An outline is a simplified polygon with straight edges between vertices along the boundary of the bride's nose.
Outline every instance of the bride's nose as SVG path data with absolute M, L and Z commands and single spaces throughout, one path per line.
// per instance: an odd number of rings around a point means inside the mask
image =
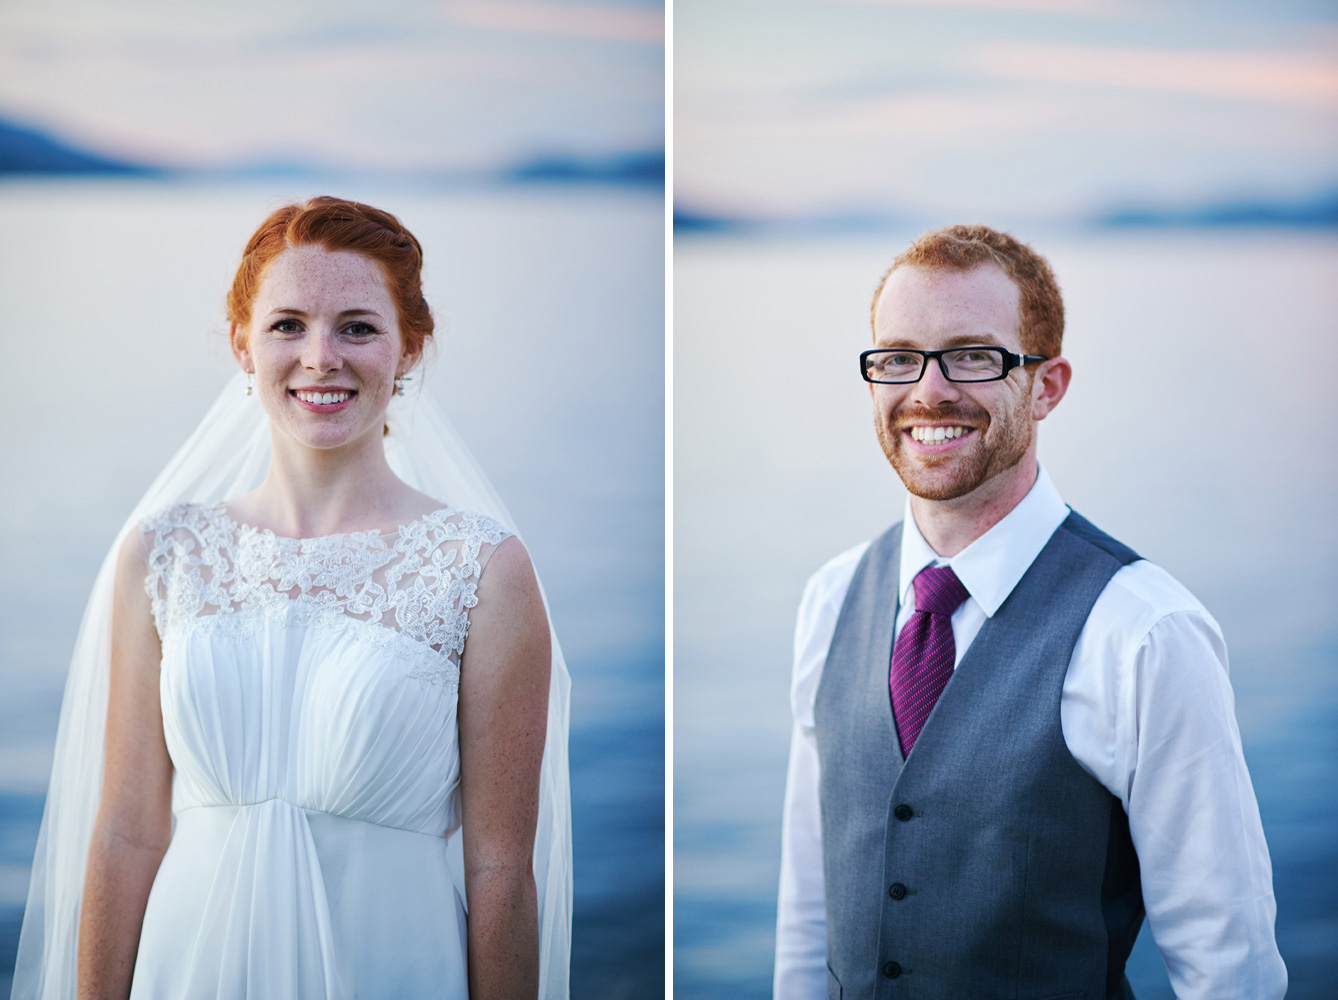
M 301 359 L 305 368 L 319 374 L 323 374 L 337 370 L 342 364 L 342 359 L 338 353 L 335 333 L 331 331 L 312 330 L 305 339 Z

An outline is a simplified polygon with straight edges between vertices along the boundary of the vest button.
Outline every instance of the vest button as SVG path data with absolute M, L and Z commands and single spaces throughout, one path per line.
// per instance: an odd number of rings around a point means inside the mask
M 894 979 L 901 975 L 902 969 L 898 962 L 894 961 L 888 961 L 883 967 L 883 973 L 887 978 Z
M 904 822 L 912 818 L 913 812 L 910 806 L 904 803 L 897 805 L 894 809 L 893 814 L 897 820 Z
M 895 900 L 901 900 L 907 895 L 907 888 L 902 884 L 898 882 L 892 884 L 889 888 L 888 892 L 890 897 Z

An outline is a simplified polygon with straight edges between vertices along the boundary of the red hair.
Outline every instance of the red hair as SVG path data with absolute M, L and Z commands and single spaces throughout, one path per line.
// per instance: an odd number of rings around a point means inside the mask
M 1001 268 L 1020 289 L 1019 326 L 1021 345 L 1024 353 L 1055 357 L 1061 353 L 1064 324 L 1063 303 L 1058 285 L 1048 262 L 1028 245 L 1007 234 L 982 225 L 957 225 L 925 233 L 897 258 L 878 284 L 871 307 L 871 319 L 876 317 L 878 301 L 889 276 L 899 267 L 910 266 L 957 271 L 965 271 L 992 264 Z
M 433 316 L 422 294 L 421 273 L 423 254 L 418 240 L 393 215 L 364 204 L 328 196 L 321 196 L 275 210 L 259 227 L 248 242 L 227 299 L 228 321 L 243 329 L 251 320 L 251 310 L 259 285 L 270 262 L 289 248 L 314 245 L 330 252 L 351 252 L 363 255 L 378 264 L 395 307 L 405 350 L 413 354 L 421 353 L 434 328 Z

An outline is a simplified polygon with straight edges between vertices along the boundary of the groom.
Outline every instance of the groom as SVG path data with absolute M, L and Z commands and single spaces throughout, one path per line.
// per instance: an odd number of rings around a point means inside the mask
M 904 520 L 873 542 L 836 557 L 811 578 L 799 609 L 792 697 L 795 718 L 784 819 L 775 983 L 776 1000 L 893 998 L 1059 1000 L 1130 997 L 1124 965 L 1146 912 L 1180 1000 L 1271 1000 L 1285 993 L 1286 972 L 1275 944 L 1270 862 L 1237 730 L 1221 631 L 1202 605 L 1171 577 L 1067 508 L 1036 457 L 1036 427 L 1064 399 L 1072 368 L 1060 353 L 1064 307 L 1047 261 L 1010 236 L 982 226 L 957 226 L 924 235 L 897 259 L 873 298 L 874 349 L 861 356 L 881 446 L 909 492 Z

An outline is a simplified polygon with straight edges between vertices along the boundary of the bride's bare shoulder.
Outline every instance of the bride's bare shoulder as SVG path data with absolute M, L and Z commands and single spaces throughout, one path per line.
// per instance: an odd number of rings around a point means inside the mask
M 519 537 L 508 534 L 495 545 L 480 576 L 477 590 L 478 604 L 471 614 L 471 628 L 478 627 L 486 630 L 498 625 L 507 631 L 530 631 L 535 639 L 547 642 L 548 621 L 541 594 L 529 554 Z
M 148 587 L 150 577 L 151 539 L 143 531 L 131 529 L 124 534 L 118 550 L 113 591 L 113 610 L 112 621 L 115 634 L 122 641 L 126 635 L 142 635 L 154 639 L 151 598 Z

